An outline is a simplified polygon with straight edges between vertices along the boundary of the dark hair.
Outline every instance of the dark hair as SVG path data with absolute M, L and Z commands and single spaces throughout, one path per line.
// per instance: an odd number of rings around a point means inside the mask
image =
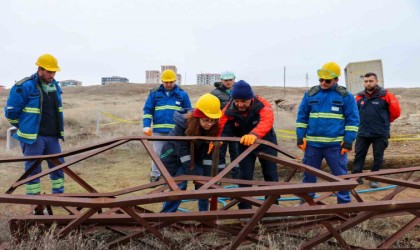
M 188 136 L 213 136 L 213 137 L 217 136 L 219 128 L 219 123 L 214 124 L 209 130 L 206 130 L 201 127 L 200 123 L 199 118 L 193 116 L 192 112 L 188 112 L 185 116 L 187 120 L 186 123 L 186 127 L 185 134 Z
M 367 73 L 363 76 L 366 78 L 372 76 L 374 76 L 375 80 L 378 80 L 377 75 L 374 73 L 371 72 Z

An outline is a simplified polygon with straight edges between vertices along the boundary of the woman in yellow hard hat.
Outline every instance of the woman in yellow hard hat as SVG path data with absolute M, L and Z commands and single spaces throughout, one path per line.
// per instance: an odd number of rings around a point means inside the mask
M 203 94 L 197 102 L 195 109 L 183 109 L 174 113 L 175 128 L 169 134 L 169 136 L 217 136 L 219 128 L 219 119 L 222 115 L 220 108 L 220 102 L 218 98 L 210 94 Z M 163 146 L 160 157 L 171 176 L 177 176 L 186 174 L 193 175 L 211 176 L 211 156 L 208 154 L 209 142 L 195 142 L 194 147 L 194 161 L 191 162 L 190 141 L 169 141 Z M 165 202 L 163 206 L 162 212 L 176 212 L 181 202 L 182 201 L 172 201 L 170 202 Z M 208 211 L 208 199 L 200 199 L 198 202 L 199 211 Z M 179 184 L 179 188 L 186 191 L 187 183 L 186 181 Z M 199 187 L 196 184 L 196 189 Z

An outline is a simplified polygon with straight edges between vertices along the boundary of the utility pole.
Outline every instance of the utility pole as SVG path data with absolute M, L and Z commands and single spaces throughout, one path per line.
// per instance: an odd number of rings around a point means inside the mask
M 285 100 L 286 92 L 286 66 L 284 66 L 284 98 Z
M 306 78 L 305 76 L 306 82 L 306 87 L 308 87 L 308 79 L 309 81 L 308 73 L 306 73 Z

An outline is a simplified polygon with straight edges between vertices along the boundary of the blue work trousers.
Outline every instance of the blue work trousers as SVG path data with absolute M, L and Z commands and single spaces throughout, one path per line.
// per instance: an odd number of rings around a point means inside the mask
M 200 165 L 196 166 L 193 170 L 187 169 L 182 164 L 178 164 L 178 168 L 174 169 L 170 167 L 168 171 L 171 175 L 172 176 L 178 176 L 187 174 L 192 175 L 211 176 L 211 166 L 204 166 Z M 166 213 L 171 212 L 176 212 L 181 202 L 181 200 L 178 200 L 174 201 L 164 202 L 163 207 L 161 211 Z M 198 207 L 199 211 L 208 211 L 208 203 L 209 205 L 208 199 L 199 199 L 198 202 Z M 181 190 L 186 190 L 187 186 L 187 181 L 185 181 L 178 184 L 178 186 Z M 197 190 L 202 185 L 195 185 L 195 189 Z
M 38 135 L 37 138 L 33 144 L 20 143 L 24 156 L 33 156 L 54 154 L 61 153 L 61 148 L 59 142 L 59 138 L 54 136 L 42 136 Z M 59 193 L 64 193 L 64 175 L 63 170 L 58 170 L 50 174 L 50 178 L 52 189 L 52 194 Z M 41 193 L 40 179 L 38 178 L 26 183 L 25 187 L 26 189 L 26 193 L 30 195 L 39 194 Z M 32 176 L 40 173 L 42 170 L 41 164 L 37 165 L 39 166 L 28 176 Z M 33 160 L 25 162 L 25 171 L 27 171 L 33 164 L 36 160 Z M 52 162 L 48 161 L 48 167 L 51 168 L 56 167 Z M 64 163 L 64 159 L 59 158 L 60 163 Z
M 277 151 L 265 145 L 260 145 L 239 163 L 240 169 L 240 173 L 241 179 L 246 180 L 253 180 L 255 164 L 257 156 L 256 153 L 261 152 L 265 153 L 270 155 L 277 156 Z M 264 179 L 266 181 L 278 182 L 279 178 L 277 167 L 277 164 L 271 161 L 259 158 L 261 166 Z M 248 209 L 252 208 L 251 204 L 245 202 L 241 202 L 237 205 L 239 209 Z M 240 144 L 239 149 L 239 153 L 238 155 L 248 148 Z M 240 184 L 239 187 L 248 187 L 251 185 Z
M 347 174 L 347 166 L 348 162 L 347 153 L 341 155 L 341 146 L 323 147 L 315 147 L 308 145 L 306 149 L 304 154 L 303 163 L 317 169 L 321 169 L 322 160 L 325 159 L 333 175 L 338 176 Z M 351 202 L 351 198 L 348 190 L 346 190 L 337 192 L 337 200 L 338 204 Z M 304 174 L 303 183 L 317 183 L 317 177 L 309 173 L 305 172 Z M 308 193 L 312 198 L 316 195 L 313 193 Z

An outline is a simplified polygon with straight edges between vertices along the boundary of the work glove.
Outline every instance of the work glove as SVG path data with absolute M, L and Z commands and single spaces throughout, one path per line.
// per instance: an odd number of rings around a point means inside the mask
M 257 136 L 253 134 L 249 134 L 242 136 L 240 140 L 240 143 L 246 146 L 250 146 L 251 145 L 257 140 Z
M 144 127 L 143 130 L 144 135 L 151 136 L 152 134 L 152 129 L 149 127 Z
M 350 152 L 352 149 L 352 143 L 346 142 L 342 142 L 341 145 L 341 155 L 345 155 L 343 154 Z
M 213 142 L 210 142 L 209 145 L 207 153 L 207 155 L 210 155 L 214 149 L 215 146 Z M 223 142 L 219 142 L 220 148 L 223 144 Z
M 303 151 L 304 152 L 305 152 L 307 144 L 306 138 L 298 138 L 297 141 L 297 147 Z

